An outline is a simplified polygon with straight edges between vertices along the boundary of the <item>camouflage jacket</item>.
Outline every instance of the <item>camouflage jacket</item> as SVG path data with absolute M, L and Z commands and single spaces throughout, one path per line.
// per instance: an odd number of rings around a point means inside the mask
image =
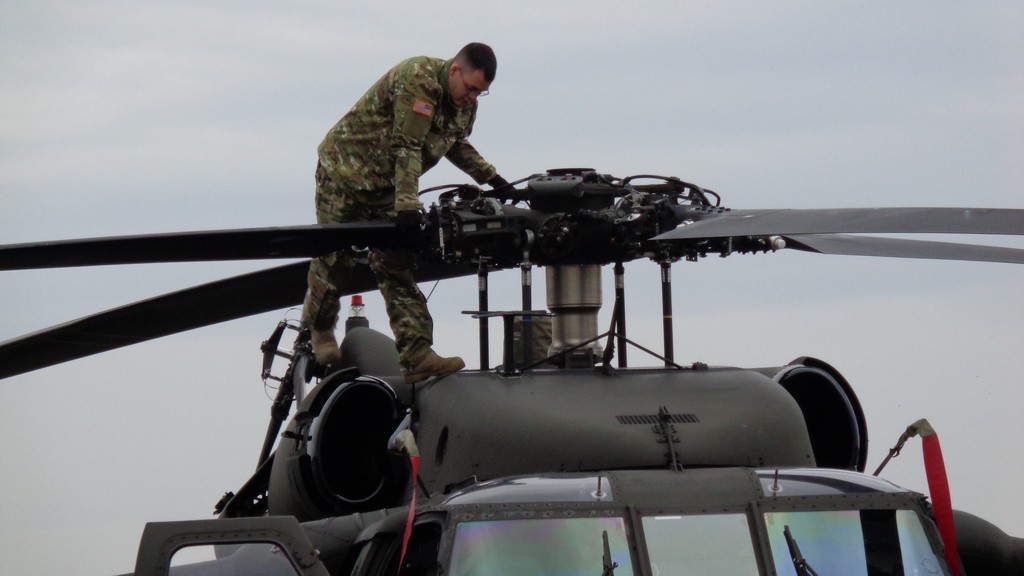
M 481 184 L 496 176 L 496 169 L 484 160 L 468 141 L 476 115 L 477 103 L 473 102 L 460 110 L 451 104 L 448 93 L 447 74 L 453 61 L 421 56 L 405 60 L 390 70 L 371 87 L 352 108 L 328 133 L 318 149 L 320 163 L 339 188 L 356 192 L 362 201 L 372 205 L 384 206 L 393 202 L 396 210 L 419 209 L 422 205 L 418 199 L 419 176 L 436 165 L 442 155 Z

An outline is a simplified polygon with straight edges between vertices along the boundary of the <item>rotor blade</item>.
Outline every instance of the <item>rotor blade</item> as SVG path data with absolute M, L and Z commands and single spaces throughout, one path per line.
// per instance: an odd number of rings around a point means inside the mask
M 835 235 L 789 235 L 784 237 L 788 248 L 825 254 L 930 259 L 957 260 L 1024 264 L 1024 249 L 968 244 L 863 236 Z
M 9 270 L 121 264 L 312 257 L 329 253 L 350 245 L 394 248 L 403 247 L 403 235 L 395 234 L 396 226 L 392 221 L 354 223 L 189 232 L 93 238 L 0 245 L 0 270 Z
M 654 240 L 675 240 L 741 236 L 849 233 L 935 233 L 958 234 L 995 234 L 1018 235 L 1024 234 L 1024 209 L 940 208 L 848 208 L 837 209 L 735 210 L 712 214 L 655 237 Z
M 301 304 L 305 291 L 309 261 L 303 261 L 283 266 L 230 278 L 159 296 L 89 316 L 0 343 L 0 379 L 160 337 L 239 318 Z M 432 281 L 476 274 L 476 267 L 469 265 L 449 265 L 421 263 L 416 274 L 417 281 Z M 351 287 L 344 295 L 376 290 L 376 279 L 367 265 L 359 264 L 353 271 Z
M 174 333 L 300 303 L 305 290 L 308 261 L 292 264 L 214 282 L 130 304 L 39 331 L 0 344 L 0 378 L 7 377 Z

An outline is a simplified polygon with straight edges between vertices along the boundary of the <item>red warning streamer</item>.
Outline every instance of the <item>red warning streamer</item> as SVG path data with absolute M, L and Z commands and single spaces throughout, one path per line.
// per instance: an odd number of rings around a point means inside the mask
M 945 556 L 953 576 L 960 576 L 960 560 L 958 551 L 949 485 L 938 435 L 925 420 L 920 427 L 919 431 L 922 438 L 925 470 L 936 521 L 945 549 Z
M 409 540 L 412 532 L 415 515 L 416 505 L 416 480 L 418 477 L 418 472 L 420 461 L 420 455 L 410 455 L 410 461 L 412 472 L 411 476 L 412 480 L 412 494 L 405 528 L 403 536 L 401 550 L 399 559 L 398 570 L 400 573 L 403 566 Z

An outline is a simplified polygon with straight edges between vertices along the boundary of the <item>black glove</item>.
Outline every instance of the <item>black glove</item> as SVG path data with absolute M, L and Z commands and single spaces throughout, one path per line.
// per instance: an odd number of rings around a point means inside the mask
M 499 175 L 496 175 L 486 182 L 492 187 L 492 192 L 491 196 L 504 200 L 510 197 L 511 193 L 515 190 L 512 184 Z
M 402 210 L 397 213 L 395 220 L 398 232 L 406 234 L 413 234 L 417 233 L 421 230 L 421 226 L 423 222 L 423 213 L 419 210 Z
M 499 175 L 496 175 L 486 182 L 489 185 L 495 189 L 506 187 L 510 187 L 509 182 Z

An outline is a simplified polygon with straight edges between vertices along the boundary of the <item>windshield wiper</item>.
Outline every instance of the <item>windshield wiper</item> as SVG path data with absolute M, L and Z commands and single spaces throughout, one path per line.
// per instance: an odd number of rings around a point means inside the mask
M 784 536 L 786 540 L 797 576 L 819 576 L 815 570 L 810 566 L 806 559 L 802 556 L 795 538 L 792 535 L 789 526 L 785 524 L 784 529 Z
M 612 561 L 607 529 L 602 532 L 603 546 L 603 556 L 602 560 L 603 566 L 603 570 L 601 576 L 614 576 L 614 569 L 619 566 L 617 563 Z

